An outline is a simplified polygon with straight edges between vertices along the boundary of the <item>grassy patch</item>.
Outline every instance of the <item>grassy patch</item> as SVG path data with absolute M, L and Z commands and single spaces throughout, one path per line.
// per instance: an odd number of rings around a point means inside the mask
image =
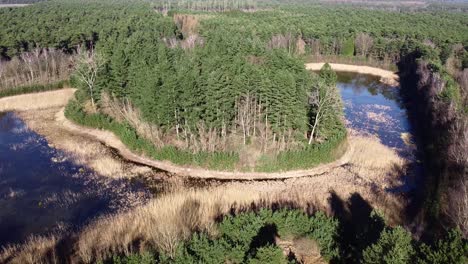
M 202 152 L 194 153 L 171 146 L 157 147 L 144 137 L 139 136 L 135 129 L 129 123 L 120 123 L 105 115 L 99 113 L 93 114 L 86 114 L 79 103 L 76 101 L 71 101 L 67 106 L 65 112 L 66 117 L 79 124 L 90 127 L 112 131 L 130 150 L 140 153 L 157 160 L 167 160 L 178 165 L 192 165 L 214 170 L 218 170 L 233 171 L 239 162 L 239 154 L 234 152 Z M 343 153 L 346 147 L 346 131 L 344 127 L 335 132 L 335 135 L 323 143 L 311 145 L 301 150 L 283 152 L 274 157 L 265 156 L 261 158 L 259 164 L 253 169 L 260 172 L 269 172 L 282 171 L 311 168 L 320 164 L 333 161 Z
M 144 154 L 156 160 L 167 160 L 179 165 L 191 165 L 209 168 L 215 170 L 233 170 L 236 164 L 239 160 L 238 154 L 233 153 L 212 152 L 214 153 L 202 152 L 194 154 L 188 151 L 181 150 L 171 146 L 166 146 L 161 148 L 157 148 L 148 140 L 139 136 L 134 128 L 130 124 L 118 122 L 109 117 L 99 113 L 93 114 L 86 114 L 80 105 L 77 101 L 71 101 L 67 106 L 65 112 L 66 117 L 81 125 L 101 129 L 108 130 L 112 132 L 130 149 L 135 152 Z
M 61 89 L 68 86 L 69 83 L 68 80 L 63 80 L 61 81 L 44 85 L 36 84 L 38 85 L 33 85 L 23 86 L 1 90 L 0 88 L 0 98 L 5 97 L 23 94 L 41 92 Z

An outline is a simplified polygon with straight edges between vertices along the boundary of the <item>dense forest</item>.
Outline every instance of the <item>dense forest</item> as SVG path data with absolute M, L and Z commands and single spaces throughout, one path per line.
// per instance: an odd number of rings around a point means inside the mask
M 343 106 L 336 87 L 336 75 L 327 64 L 318 74 L 306 71 L 303 64 L 307 61 L 356 61 L 399 70 L 402 90 L 409 113 L 420 134 L 427 181 L 420 213 L 425 219 L 431 238 L 445 238 L 428 245 L 415 240 L 401 228 L 386 227 L 379 217 L 368 222 L 379 227 L 377 235 L 358 233 L 368 239 L 367 244 L 343 249 L 345 242 L 338 240 L 340 230 L 337 223 L 323 215 L 307 216 L 295 211 L 290 213 L 265 211 L 237 216 L 227 216 L 218 226 L 220 236 L 213 238 L 195 229 L 193 237 L 168 256 L 163 252 L 152 252 L 147 255 L 108 259 L 116 263 L 165 262 L 176 263 L 216 263 L 228 261 L 235 263 L 288 263 L 279 248 L 254 239 L 262 229 L 275 224 L 279 232 L 294 232 L 296 237 L 312 237 L 318 244 L 323 257 L 337 263 L 462 263 L 466 259 L 467 209 L 468 85 L 468 24 L 466 13 L 446 11 L 432 3 L 418 11 L 410 9 L 365 8 L 301 2 L 296 4 L 253 1 L 135 1 L 130 5 L 126 1 L 54 0 L 19 8 L 0 8 L 0 95 L 22 87 L 26 91 L 63 86 L 65 80 L 78 89 L 75 99 L 66 108 L 67 117 L 80 124 L 113 131 L 131 149 L 159 160 L 168 160 L 179 165 L 192 165 L 222 170 L 276 171 L 306 168 L 336 159 L 346 144 L 346 131 L 343 120 Z M 298 230 L 284 231 L 284 219 Z M 447 227 L 459 227 L 449 233 Z

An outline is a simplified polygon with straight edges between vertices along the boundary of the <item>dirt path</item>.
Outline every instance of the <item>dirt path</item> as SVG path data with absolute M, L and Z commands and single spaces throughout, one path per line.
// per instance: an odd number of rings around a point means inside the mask
M 296 178 L 319 175 L 323 174 L 349 163 L 352 158 L 355 158 L 355 152 L 361 152 L 361 150 L 355 150 L 355 144 L 351 143 L 342 157 L 335 161 L 327 164 L 320 165 L 310 169 L 271 173 L 251 172 L 236 172 L 207 170 L 207 169 L 176 165 L 168 161 L 158 161 L 133 152 L 124 145 L 112 132 L 79 126 L 67 119 L 64 114 L 64 107 L 55 114 L 55 120 L 59 125 L 70 133 L 79 135 L 94 139 L 118 151 L 123 158 L 133 162 L 152 167 L 180 176 L 208 179 L 233 180 L 268 180 Z M 56 91 L 47 92 L 14 96 L 0 99 L 0 111 L 20 111 L 49 108 L 60 106 L 64 106 L 73 95 L 75 89 L 68 88 Z M 382 82 L 394 85 L 398 83 L 398 76 L 393 72 L 373 67 L 341 64 L 330 64 L 333 69 L 337 71 L 344 71 L 355 72 L 380 76 Z M 325 63 L 308 63 L 304 66 L 309 70 L 319 70 Z M 354 138 L 348 141 L 353 142 Z
M 319 175 L 347 163 L 352 155 L 353 149 L 352 144 L 347 150 L 345 154 L 339 159 L 331 163 L 320 165 L 312 169 L 270 173 L 248 172 L 235 172 L 207 170 L 202 168 L 192 168 L 185 166 L 176 165 L 168 161 L 159 161 L 134 153 L 125 146 L 112 132 L 80 126 L 66 119 L 63 106 L 55 115 L 55 126 L 62 128 L 69 133 L 87 137 L 100 142 L 118 151 L 123 158 L 133 162 L 163 170 L 181 176 L 208 179 L 233 180 L 260 180 L 283 179 Z M 0 99 L 0 111 L 27 111 L 60 107 L 65 105 L 73 95 L 75 89 L 68 88 L 60 90 L 33 94 L 19 95 Z M 49 130 L 43 132 L 46 136 L 54 132 Z M 56 133 L 47 137 L 51 139 L 58 136 Z M 41 118 L 36 115 L 35 119 Z M 29 123 L 33 122 L 30 119 Z
M 399 76 L 395 73 L 391 71 L 373 67 L 356 65 L 329 63 L 332 69 L 336 71 L 353 72 L 363 74 L 367 74 L 376 76 L 381 77 L 381 82 L 392 86 L 397 86 L 399 83 Z M 320 70 L 325 63 L 306 63 L 305 66 L 307 70 L 317 71 Z
M 352 147 L 349 147 L 344 155 L 339 159 L 331 163 L 325 164 L 311 169 L 272 173 L 248 172 L 238 172 L 218 171 L 208 170 L 201 168 L 192 168 L 176 165 L 168 161 L 160 161 L 148 158 L 144 156 L 134 153 L 125 146 L 112 132 L 79 126 L 64 117 L 64 111 L 63 109 L 56 114 L 56 121 L 58 122 L 69 131 L 75 133 L 88 136 L 102 142 L 108 146 L 117 150 L 121 156 L 128 160 L 141 164 L 153 167 L 181 176 L 185 176 L 208 179 L 235 180 L 256 180 L 283 179 L 310 176 L 322 174 L 336 167 L 338 167 L 348 162 L 352 153 Z

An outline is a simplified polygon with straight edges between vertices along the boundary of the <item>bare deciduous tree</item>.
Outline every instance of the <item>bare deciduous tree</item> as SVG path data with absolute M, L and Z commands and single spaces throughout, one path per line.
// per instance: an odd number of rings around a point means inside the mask
M 366 33 L 359 33 L 356 38 L 355 42 L 356 52 L 357 54 L 363 56 L 367 56 L 373 44 L 373 38 L 369 35 Z
M 89 51 L 84 51 L 80 49 L 79 50 L 75 67 L 75 74 L 79 81 L 83 83 L 87 88 L 91 98 L 91 103 L 94 109 L 95 106 L 94 95 L 97 76 L 99 72 L 103 67 L 105 63 L 104 57 L 93 49 Z
M 341 109 L 341 99 L 338 91 L 337 90 L 336 86 L 332 86 L 328 85 L 324 82 L 319 82 L 315 90 L 310 94 L 309 99 L 309 104 L 315 106 L 315 110 L 313 114 L 313 121 L 311 125 L 312 129 L 309 138 L 309 144 L 313 144 L 312 143 L 316 134 L 317 128 L 321 123 L 325 119 L 331 116 L 335 116 Z
M 296 45 L 296 41 L 294 36 L 290 33 L 286 33 L 288 34 L 278 34 L 272 37 L 270 41 L 268 43 L 268 48 L 273 49 L 278 49 L 280 48 L 287 49 L 290 54 L 291 54 L 294 49 Z
M 71 72 L 70 65 L 72 55 L 65 54 L 61 51 L 53 49 L 42 49 L 36 49 L 31 52 L 21 54 L 20 56 L 12 58 L 10 61 L 0 61 L 0 89 L 9 89 L 19 86 L 39 84 L 45 85 L 68 79 Z

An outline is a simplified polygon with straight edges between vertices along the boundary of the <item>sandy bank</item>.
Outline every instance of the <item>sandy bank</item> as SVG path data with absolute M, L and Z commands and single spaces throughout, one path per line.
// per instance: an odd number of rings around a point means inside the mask
M 73 95 L 74 89 L 64 89 L 64 90 L 16 96 L 0 99 L 0 111 L 13 110 L 25 112 L 21 115 L 30 127 L 42 135 L 59 148 L 74 153 L 79 156 L 79 160 L 106 175 L 121 175 L 121 166 L 110 159 L 106 162 L 97 162 L 92 159 L 96 158 L 105 161 L 104 157 L 112 155 L 86 155 L 93 148 L 78 147 L 84 145 L 76 141 L 64 143 L 68 140 L 78 136 L 92 142 L 100 142 L 118 151 L 122 158 L 143 165 L 159 169 L 180 176 L 207 179 L 236 180 L 268 180 L 296 178 L 321 175 L 349 163 L 352 158 L 356 158 L 356 152 L 362 151 L 363 146 L 356 150 L 355 138 L 349 138 L 350 144 L 343 156 L 336 161 L 309 169 L 273 173 L 216 171 L 176 165 L 168 161 L 155 160 L 133 152 L 116 136 L 112 132 L 80 126 L 67 119 L 64 115 L 64 108 L 59 109 L 60 106 L 64 106 Z M 30 111 L 45 108 L 53 109 L 50 111 L 43 111 L 44 116 L 38 115 L 38 111 Z M 49 119 L 53 113 L 53 120 Z
M 156 176 L 160 179 L 161 175 L 155 175 L 155 172 L 146 166 L 141 166 L 126 162 L 114 154 L 112 150 L 93 138 L 70 131 L 60 123 L 56 121 L 56 116 L 73 96 L 76 89 L 67 88 L 60 90 L 20 95 L 10 97 L 0 98 L 0 112 L 5 111 L 15 111 L 22 118 L 29 128 L 46 138 L 50 146 L 59 149 L 68 153 L 68 158 L 81 165 L 85 165 L 100 175 L 115 178 L 127 178 L 137 176 L 152 177 Z
M 399 76 L 395 73 L 391 71 L 373 67 L 356 65 L 329 63 L 332 69 L 336 71 L 353 72 L 363 74 L 367 74 L 376 76 L 381 77 L 380 82 L 393 86 L 399 86 Z M 307 70 L 317 71 L 321 69 L 325 63 L 306 63 L 305 66 Z
M 50 108 L 54 107 L 58 107 L 66 105 L 76 90 L 71 88 L 66 88 L 60 90 L 43 92 L 28 94 L 18 95 L 4 98 L 0 98 L 0 111 L 17 111 L 34 110 Z
M 320 165 L 314 168 L 306 170 L 300 170 L 272 173 L 248 172 L 233 172 L 208 170 L 201 168 L 192 168 L 176 165 L 168 161 L 159 161 L 134 153 L 111 132 L 107 131 L 84 127 L 75 124 L 66 118 L 63 109 L 56 114 L 56 121 L 69 131 L 78 134 L 87 136 L 104 143 L 108 146 L 117 150 L 121 156 L 128 160 L 148 166 L 160 169 L 179 176 L 185 176 L 197 178 L 210 179 L 235 180 L 252 180 L 283 179 L 310 176 L 322 174 L 330 170 L 335 167 L 339 167 L 348 162 L 352 153 L 352 147 L 349 147 L 345 154 L 339 159 L 331 163 Z

